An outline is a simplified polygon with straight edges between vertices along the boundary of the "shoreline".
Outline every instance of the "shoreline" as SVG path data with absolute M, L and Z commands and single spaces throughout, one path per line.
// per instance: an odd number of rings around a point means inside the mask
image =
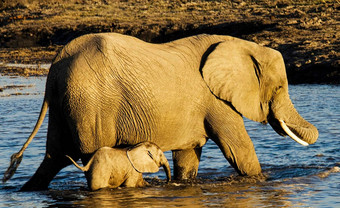
M 323 3 L 314 3 L 317 1 L 297 1 L 293 3 L 287 0 L 276 1 L 276 3 L 265 1 L 238 0 L 232 1 L 206 1 L 202 0 L 192 1 L 187 0 L 177 1 L 153 1 L 141 0 L 136 2 L 119 0 L 111 1 L 89 0 L 84 3 L 74 0 L 67 1 L 61 0 L 48 3 L 17 4 L 0 9 L 0 62 L 7 63 L 42 64 L 51 62 L 59 50 L 69 41 L 83 34 L 102 32 L 115 32 L 134 36 L 148 42 L 161 43 L 184 37 L 202 33 L 228 35 L 255 42 L 261 45 L 276 49 L 281 52 L 285 60 L 289 84 L 315 83 L 334 84 L 340 84 L 340 53 L 339 46 L 340 32 L 339 13 L 340 5 L 336 0 Z M 23 76 L 45 75 L 49 70 L 21 70 L 14 67 L 10 69 L 0 65 L 0 74 L 17 74 Z

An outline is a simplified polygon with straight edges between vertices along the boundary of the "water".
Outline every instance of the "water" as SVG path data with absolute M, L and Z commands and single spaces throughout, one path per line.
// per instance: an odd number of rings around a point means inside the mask
M 23 185 L 36 170 L 43 158 L 44 154 L 47 120 L 46 118 L 43 125 L 36 137 L 25 152 L 23 161 L 12 179 L 6 183 L 0 185 L 0 207 L 166 207 L 303 207 L 340 207 L 340 198 L 339 194 L 340 186 L 340 130 L 339 126 L 340 116 L 340 86 L 322 85 L 299 85 L 290 87 L 290 94 L 293 102 L 301 115 L 316 126 L 319 130 L 320 136 L 316 144 L 304 147 L 290 139 L 278 136 L 271 128 L 245 119 L 247 130 L 253 141 L 264 173 L 268 178 L 262 181 L 239 177 L 230 166 L 214 143 L 209 141 L 204 148 L 197 181 L 185 184 L 177 183 L 165 184 L 165 175 L 162 170 L 155 174 L 149 174 L 143 175 L 152 186 L 144 188 L 131 188 L 109 189 L 92 192 L 88 191 L 83 173 L 74 167 L 70 166 L 62 170 L 51 183 L 49 191 L 29 192 L 18 192 L 19 188 Z M 0 175 L 2 176 L 8 166 L 10 155 L 18 151 L 32 130 L 39 113 L 44 91 L 45 78 L 25 78 L 0 76 L 0 87 L 9 86 L 0 93 Z M 171 152 L 166 152 L 167 159 L 171 160 Z
M 0 62 L 0 66 L 7 67 L 11 67 L 24 68 L 41 69 L 49 69 L 51 65 L 50 63 L 34 64 L 29 64 L 13 63 L 6 63 Z

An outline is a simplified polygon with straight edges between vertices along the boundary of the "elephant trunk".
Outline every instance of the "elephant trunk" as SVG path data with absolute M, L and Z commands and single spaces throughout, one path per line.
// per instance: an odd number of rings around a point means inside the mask
M 318 131 L 315 126 L 307 122 L 309 124 L 302 126 L 297 126 L 293 124 L 287 123 L 286 125 L 285 121 L 281 120 L 279 121 L 281 126 L 281 127 L 285 132 L 290 137 L 297 142 L 305 146 L 315 143 L 318 137 Z
M 167 178 L 167 182 L 171 181 L 171 171 L 169 163 L 165 156 L 163 155 L 162 161 L 161 164 L 166 174 Z
M 294 107 L 290 99 L 288 97 L 288 102 L 285 98 L 286 101 L 284 105 L 278 105 L 278 103 L 273 102 L 271 108 L 271 112 L 270 116 L 268 120 L 270 124 L 278 134 L 284 136 L 288 135 L 294 140 L 302 145 L 307 146 L 307 145 L 315 143 L 318 137 L 318 131 L 316 127 L 301 117 Z

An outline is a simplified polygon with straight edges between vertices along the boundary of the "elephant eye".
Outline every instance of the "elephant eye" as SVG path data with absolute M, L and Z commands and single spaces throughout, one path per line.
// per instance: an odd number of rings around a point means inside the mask
M 280 85 L 281 86 L 279 86 L 275 88 L 274 87 L 273 95 L 278 94 L 276 93 L 280 92 L 278 91 L 284 87 Z
M 149 150 L 148 152 L 148 156 L 149 154 L 150 158 L 154 159 L 152 154 Z

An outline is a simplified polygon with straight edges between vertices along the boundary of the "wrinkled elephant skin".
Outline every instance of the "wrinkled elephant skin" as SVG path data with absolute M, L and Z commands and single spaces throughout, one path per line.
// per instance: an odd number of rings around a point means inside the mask
M 24 186 L 22 190 L 46 189 L 49 183 L 60 170 L 71 163 L 64 155 L 70 155 L 74 160 L 81 158 L 85 165 L 93 153 L 98 149 L 105 146 L 133 145 L 145 141 L 152 141 L 164 151 L 173 150 L 174 174 L 176 179 L 194 178 L 197 173 L 202 148 L 208 138 L 212 139 L 218 146 L 228 161 L 240 175 L 257 175 L 262 172 L 253 144 L 244 127 L 243 116 L 258 122 L 271 124 L 275 131 L 281 135 L 293 134 L 306 144 L 313 144 L 319 135 L 317 129 L 298 114 L 289 98 L 287 78 L 283 59 L 280 52 L 251 42 L 227 36 L 209 35 L 198 35 L 163 44 L 150 44 L 129 36 L 111 33 L 83 35 L 67 44 L 54 60 L 48 75 L 44 103 L 36 127 L 24 147 L 11 161 L 16 165 L 22 153 L 37 131 L 49 106 L 49 119 L 47 139 L 46 156 L 35 174 Z M 281 125 L 283 121 L 287 126 Z
M 171 173 L 168 161 L 160 148 L 156 145 L 150 142 L 142 142 L 132 147 L 126 148 L 115 148 L 105 147 L 99 148 L 84 167 L 79 166 L 72 158 L 66 155 L 74 164 L 76 167 L 85 172 L 86 177 L 89 189 L 93 191 L 104 188 L 116 188 L 120 186 L 129 187 L 142 187 L 148 184 L 142 177 L 142 173 L 147 172 L 153 173 L 157 172 L 162 165 L 167 176 L 167 180 L 171 181 Z

